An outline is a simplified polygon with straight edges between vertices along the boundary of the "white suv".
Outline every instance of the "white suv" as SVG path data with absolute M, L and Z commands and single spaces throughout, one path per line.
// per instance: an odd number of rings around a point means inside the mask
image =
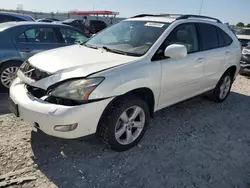
M 230 92 L 231 86 L 240 68 L 241 46 L 238 40 L 229 28 L 218 20 L 213 18 L 191 15 L 178 16 L 166 15 L 139 15 L 116 24 L 101 32 L 83 44 L 60 48 L 40 53 L 32 57 L 22 65 L 18 72 L 18 76 L 12 84 L 10 90 L 10 109 L 18 116 L 31 123 L 36 131 L 38 128 L 49 135 L 69 139 L 81 137 L 95 133 L 100 136 L 113 150 L 123 151 L 135 146 L 145 133 L 150 117 L 157 111 L 163 108 L 206 92 L 211 91 L 211 97 L 217 102 L 225 101 Z

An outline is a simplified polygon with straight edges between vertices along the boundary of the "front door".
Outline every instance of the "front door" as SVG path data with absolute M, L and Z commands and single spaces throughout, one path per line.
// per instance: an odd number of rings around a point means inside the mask
M 171 44 L 184 44 L 187 48 L 188 54 L 185 58 L 177 59 L 164 58 L 164 59 L 156 61 L 156 63 L 160 63 L 162 69 L 161 90 L 159 99 L 158 104 L 158 109 L 160 109 L 170 105 L 181 101 L 189 98 L 199 93 L 203 88 L 202 83 L 202 79 L 204 75 L 204 58 L 203 53 L 199 51 L 199 41 L 197 29 L 196 24 L 192 23 L 188 23 L 176 27 L 170 34 L 159 49 L 157 53 L 161 54 L 167 46 Z M 162 52 L 159 51 L 160 49 Z
M 16 47 L 20 54 L 21 58 L 25 60 L 37 53 L 47 50 L 63 46 L 63 43 L 59 41 L 54 28 L 46 27 L 42 28 L 38 27 L 34 28 L 30 28 L 17 37 L 16 42 Z

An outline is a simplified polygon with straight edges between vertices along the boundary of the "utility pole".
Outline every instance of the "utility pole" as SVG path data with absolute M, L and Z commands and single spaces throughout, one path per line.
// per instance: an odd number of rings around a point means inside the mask
M 201 0 L 200 11 L 199 9 L 199 14 L 200 16 L 202 11 L 204 0 Z

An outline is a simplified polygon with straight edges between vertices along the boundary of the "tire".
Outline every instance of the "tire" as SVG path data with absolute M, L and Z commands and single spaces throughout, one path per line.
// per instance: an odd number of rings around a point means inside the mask
M 210 97 L 214 102 L 216 102 L 220 103 L 225 101 L 229 95 L 230 93 L 233 81 L 233 73 L 231 72 L 226 72 L 221 78 L 217 84 Z M 227 82 L 227 84 L 223 86 L 226 82 Z M 222 91 L 223 89 L 221 88 L 224 88 L 224 92 Z M 228 81 L 226 81 L 227 79 Z
M 103 115 L 100 121 L 99 125 L 97 129 L 97 135 L 101 137 L 104 142 L 112 149 L 119 152 L 128 150 L 136 145 L 141 139 L 144 135 L 146 131 L 149 121 L 150 116 L 149 112 L 149 108 L 145 101 L 137 97 L 133 96 L 128 97 L 119 99 L 115 101 L 112 105 L 108 107 L 107 111 Z M 138 111 L 138 115 L 133 117 L 132 118 L 132 114 L 136 115 Z M 127 114 L 128 120 L 126 117 Z
M 11 83 L 10 81 L 9 86 L 6 81 L 4 83 L 4 81 L 6 78 L 8 71 L 12 72 L 10 74 L 10 76 L 12 81 L 14 80 L 16 76 L 14 76 L 19 68 L 21 64 L 20 62 L 10 61 L 11 62 L 7 62 L 2 65 L 0 65 L 0 92 L 4 92 L 4 93 L 9 91 L 9 87 Z
M 244 75 L 245 73 L 244 74 L 244 69 L 241 68 L 239 72 L 240 75 Z

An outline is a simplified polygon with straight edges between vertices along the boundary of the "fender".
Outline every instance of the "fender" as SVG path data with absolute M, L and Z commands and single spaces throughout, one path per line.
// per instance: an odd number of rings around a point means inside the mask
M 133 90 L 141 88 L 149 88 L 153 92 L 155 99 L 155 110 L 158 105 L 158 99 L 160 94 L 161 84 L 161 67 L 160 63 L 152 62 L 144 59 L 144 60 L 136 62 L 119 67 L 92 75 L 91 77 L 104 77 L 105 79 L 91 94 L 89 97 L 90 100 L 101 98 L 115 97 L 123 95 Z

